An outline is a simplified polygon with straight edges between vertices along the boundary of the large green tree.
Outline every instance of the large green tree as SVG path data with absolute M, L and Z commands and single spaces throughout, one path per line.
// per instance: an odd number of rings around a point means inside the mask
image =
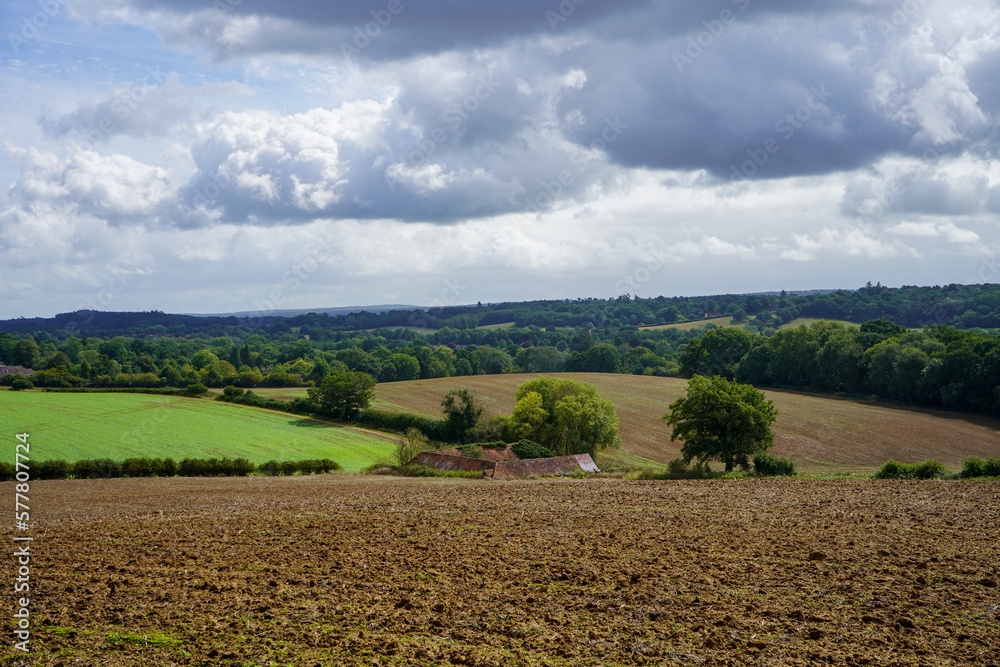
M 593 385 L 565 378 L 556 379 L 540 377 L 521 384 L 515 394 L 517 403 L 508 424 L 513 435 L 518 438 L 527 438 L 543 445 L 558 455 L 592 453 L 609 448 L 620 446 L 619 421 L 613 403 L 601 397 Z
M 362 409 L 367 408 L 374 393 L 375 382 L 374 378 L 366 373 L 353 371 L 343 371 L 332 373 L 326 376 L 318 387 L 313 387 L 308 390 L 309 399 L 318 406 L 320 413 L 342 419 L 351 419 Z
M 482 408 L 478 407 L 474 395 L 467 389 L 462 388 L 449 391 L 442 401 L 442 409 L 445 416 L 445 425 L 446 435 L 449 440 L 464 442 L 469 434 L 477 425 L 482 413 Z
M 715 458 L 724 462 L 726 471 L 732 471 L 735 465 L 748 469 L 751 457 L 764 451 L 774 443 L 771 426 L 777 415 L 774 405 L 764 394 L 753 387 L 718 377 L 707 378 L 696 374 L 689 382 L 686 395 L 673 402 L 664 418 L 673 428 L 671 440 L 683 439 L 681 454 L 686 464 L 696 457 L 701 463 Z

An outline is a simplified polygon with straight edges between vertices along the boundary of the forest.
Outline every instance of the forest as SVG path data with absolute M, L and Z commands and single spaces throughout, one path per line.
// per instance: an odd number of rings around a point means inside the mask
M 891 288 L 869 284 L 857 291 L 682 297 L 586 299 L 444 307 L 424 310 L 247 318 L 83 311 L 42 319 L 17 319 L 0 322 L 0 362 L 34 369 L 33 386 L 57 388 L 165 388 L 202 384 L 208 387 L 289 387 L 318 385 L 329 372 L 346 370 L 367 372 L 379 382 L 517 372 L 599 372 L 673 376 L 722 375 L 758 385 L 871 396 L 909 403 L 1000 416 L 1000 285 Z M 735 327 L 640 328 L 721 317 L 731 317 Z M 803 317 L 855 322 L 860 327 L 830 320 L 782 330 L 779 326 Z M 11 385 L 14 375 L 1 380 Z

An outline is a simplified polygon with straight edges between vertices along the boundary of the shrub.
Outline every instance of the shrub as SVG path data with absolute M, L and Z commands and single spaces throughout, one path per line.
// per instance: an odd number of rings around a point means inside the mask
M 172 477 L 176 475 L 178 467 L 176 462 L 170 457 L 163 459 L 155 459 L 154 463 L 155 475 L 163 477 Z
M 893 460 L 889 460 L 875 473 L 874 478 L 879 479 L 919 479 L 924 480 L 949 476 L 949 472 L 941 463 L 934 460 L 929 460 L 913 464 L 906 464 Z
M 963 469 L 957 476 L 963 478 L 990 477 L 1000 477 L 1000 458 L 995 457 L 991 457 L 984 460 L 974 456 L 965 459 Z
M 526 459 L 549 458 L 554 457 L 554 453 L 547 448 L 535 442 L 525 439 L 523 439 L 511 446 L 512 451 L 521 459 Z
M 644 470 L 637 475 L 637 479 L 644 480 L 670 480 L 693 479 L 710 479 L 716 476 L 707 463 L 697 462 L 693 466 L 689 466 L 683 459 L 678 458 L 669 462 L 667 470 L 663 471 Z
M 121 465 L 123 475 L 130 478 L 147 477 L 151 477 L 155 475 L 154 461 L 145 457 L 140 458 L 130 458 L 123 461 Z
M 360 412 L 352 421 L 378 430 L 404 433 L 410 428 L 415 428 L 432 440 L 443 440 L 442 435 L 445 423 L 444 421 L 430 419 L 411 414 L 386 412 L 372 409 L 367 409 Z
M 20 375 L 15 376 L 10 385 L 11 389 L 16 391 L 21 390 L 34 389 L 34 384 L 29 380 Z
M 90 479 L 94 474 L 95 468 L 94 461 L 90 460 L 79 460 L 73 464 L 73 476 L 77 479 Z
M 927 460 L 914 464 L 913 468 L 915 478 L 922 480 L 940 478 L 950 476 L 950 473 L 944 465 L 935 460 Z
M 5 462 L 0 462 L 0 481 L 9 481 L 15 479 L 15 469 L 13 465 L 9 463 Z
M 258 467 L 258 472 L 268 476 L 276 476 L 280 474 L 281 470 L 281 464 L 275 460 L 271 460 Z
M 72 469 L 69 463 L 63 460 L 47 460 L 41 462 L 34 471 L 33 476 L 38 479 L 67 479 L 71 473 Z
M 184 394 L 190 397 L 198 397 L 203 396 L 208 393 L 208 388 L 204 384 L 198 383 L 187 385 Z
M 244 395 L 245 391 L 244 389 L 231 385 L 225 387 L 223 391 L 223 395 L 227 397 L 236 397 Z
M 794 462 L 789 458 L 778 457 L 763 452 L 755 454 L 753 463 L 754 473 L 761 476 L 791 476 L 795 475 Z
M 481 459 L 484 457 L 482 448 L 476 444 L 467 444 L 455 448 L 461 451 L 467 457 L 477 459 Z

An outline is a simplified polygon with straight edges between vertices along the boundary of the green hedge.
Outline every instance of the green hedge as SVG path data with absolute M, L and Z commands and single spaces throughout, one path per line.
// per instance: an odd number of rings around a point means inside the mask
M 212 458 L 202 459 L 186 458 L 178 464 L 172 458 L 154 459 L 140 457 L 117 461 L 109 459 L 81 460 L 71 464 L 62 460 L 48 460 L 30 464 L 30 479 L 82 479 L 172 477 L 176 475 L 190 477 L 205 476 L 244 476 L 256 473 L 267 475 L 320 474 L 341 470 L 342 466 L 329 459 L 314 459 L 299 461 L 271 461 L 259 467 L 244 458 Z M 0 463 L 0 481 L 9 481 L 15 479 L 16 468 L 8 463 Z
M 875 473 L 874 478 L 879 479 L 914 479 L 923 480 L 948 477 L 952 475 L 944 465 L 935 460 L 928 460 L 913 464 L 906 464 L 893 460 L 889 460 Z
M 754 456 L 753 465 L 754 473 L 760 476 L 791 476 L 795 475 L 794 463 L 790 458 L 778 457 L 763 452 Z
M 411 414 L 386 412 L 372 409 L 367 409 L 360 412 L 352 422 L 378 430 L 391 431 L 403 434 L 410 428 L 415 428 L 430 439 L 435 440 L 445 440 L 446 421 L 430 419 Z
M 994 457 L 990 457 L 984 460 L 974 456 L 965 459 L 963 469 L 958 475 L 962 478 L 993 477 L 1000 477 L 1000 458 Z

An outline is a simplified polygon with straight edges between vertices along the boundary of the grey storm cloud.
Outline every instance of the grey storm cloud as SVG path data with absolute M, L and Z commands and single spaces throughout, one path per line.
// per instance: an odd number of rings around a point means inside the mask
M 302 0 L 132 0 L 130 17 L 142 17 L 166 40 L 198 44 L 220 60 L 281 53 L 310 56 L 336 69 L 347 60 L 361 71 L 388 76 L 399 85 L 391 100 L 351 112 L 345 106 L 282 116 L 267 112 L 222 114 L 200 123 L 191 150 L 198 169 L 162 214 L 182 226 L 245 221 L 274 224 L 332 217 L 452 222 L 509 213 L 533 214 L 617 186 L 616 169 L 642 168 L 705 171 L 717 180 L 757 180 L 833 173 L 871 167 L 889 156 L 918 155 L 926 144 L 946 138 L 953 156 L 969 151 L 995 156 L 1000 92 L 995 75 L 1000 51 L 980 46 L 978 55 L 957 60 L 963 38 L 942 27 L 935 43 L 921 37 L 929 1 L 742 0 L 678 1 L 515 0 L 473 3 L 466 0 L 385 0 L 320 3 Z M 163 98 L 124 117 L 117 131 L 138 136 L 190 122 L 196 105 L 188 92 L 165 85 L 149 94 Z M 903 208 L 925 208 L 929 214 L 968 209 L 986 194 L 934 179 L 914 184 Z M 54 136 L 89 126 L 121 108 L 120 98 L 82 104 L 76 112 L 41 123 Z M 78 15 L 120 5 L 110 0 L 82 0 L 72 8 Z M 362 129 L 348 129 L 358 115 L 376 119 Z

